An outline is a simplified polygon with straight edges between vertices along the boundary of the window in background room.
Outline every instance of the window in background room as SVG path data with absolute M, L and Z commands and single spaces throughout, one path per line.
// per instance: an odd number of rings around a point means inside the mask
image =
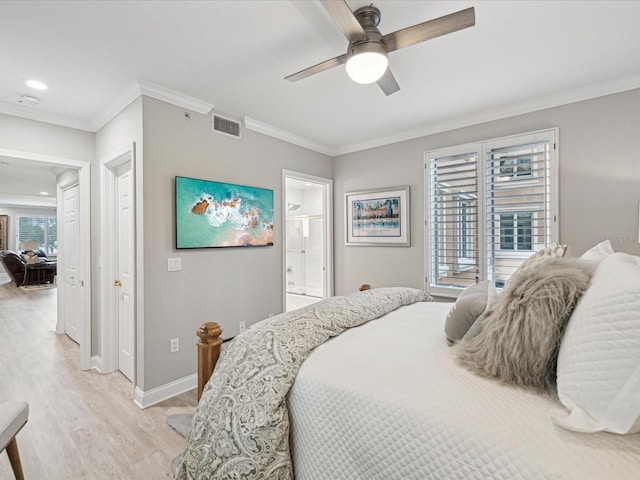
M 532 212 L 518 212 L 516 213 L 500 213 L 500 251 L 527 251 L 530 253 L 532 249 Z
M 464 287 L 481 280 L 490 280 L 498 287 L 502 287 L 514 271 L 531 253 L 547 246 L 557 238 L 556 205 L 556 129 L 426 152 L 425 157 L 427 204 L 425 224 L 427 229 L 427 261 L 426 280 L 432 293 L 455 297 Z
M 16 231 L 17 240 L 16 244 L 20 249 L 20 244 L 26 242 L 37 242 L 40 248 L 49 256 L 53 256 L 57 255 L 57 219 L 55 215 L 50 216 L 17 216 L 17 233 Z

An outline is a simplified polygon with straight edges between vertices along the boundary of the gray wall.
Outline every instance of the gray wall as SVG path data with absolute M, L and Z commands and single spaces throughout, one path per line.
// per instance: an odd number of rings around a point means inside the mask
M 627 243 L 638 241 L 638 204 L 640 200 L 640 134 L 640 89 L 437 134 L 338 157 L 334 160 L 335 222 L 335 288 L 338 295 L 356 291 L 360 284 L 369 283 L 375 286 L 402 285 L 423 288 L 424 264 L 424 216 L 423 153 L 428 150 L 555 127 L 559 127 L 560 147 L 559 154 L 560 186 L 560 241 L 569 244 L 572 254 L 578 255 L 605 238 Z M 344 242 L 344 192 L 396 186 L 411 185 L 411 247 L 345 247 Z
M 202 322 L 217 321 L 224 329 L 223 337 L 230 337 L 238 333 L 238 321 L 245 321 L 248 326 L 282 310 L 283 287 L 282 272 L 282 168 L 332 179 L 332 161 L 330 157 L 244 129 L 241 140 L 211 132 L 210 117 L 192 112 L 190 121 L 183 118 L 184 109 L 144 96 L 144 245 L 145 265 L 144 386 L 145 391 L 196 372 L 195 331 Z M 274 213 L 275 245 L 271 247 L 176 250 L 174 224 L 174 176 L 183 176 L 274 189 Z M 167 272 L 168 257 L 181 257 L 182 271 Z M 170 338 L 180 338 L 180 351 L 170 355 Z

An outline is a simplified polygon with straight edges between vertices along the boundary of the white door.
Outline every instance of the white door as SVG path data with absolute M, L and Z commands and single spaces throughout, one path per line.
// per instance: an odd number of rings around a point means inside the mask
M 116 194 L 117 208 L 116 212 L 117 238 L 116 252 L 117 266 L 117 280 L 115 286 L 118 290 L 116 311 L 117 315 L 118 345 L 118 368 L 128 379 L 133 380 L 134 364 L 134 262 L 133 254 L 134 250 L 134 224 L 132 198 L 132 177 L 131 164 L 127 163 L 117 169 Z
M 79 275 L 80 269 L 80 237 L 79 214 L 79 186 L 76 185 L 65 190 L 63 194 L 64 229 L 63 228 L 64 270 L 63 278 L 64 286 L 63 300 L 64 304 L 64 322 L 66 334 L 75 342 L 80 343 L 80 330 L 82 323 L 83 299 Z

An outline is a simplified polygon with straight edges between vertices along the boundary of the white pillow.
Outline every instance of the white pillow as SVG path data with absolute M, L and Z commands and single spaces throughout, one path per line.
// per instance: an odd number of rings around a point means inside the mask
M 606 240 L 598 244 L 587 251 L 580 257 L 583 260 L 589 261 L 598 264 L 608 257 L 614 254 L 614 251 L 611 244 L 610 240 L 606 238 Z
M 554 420 L 563 427 L 580 432 L 607 431 L 620 434 L 640 432 L 640 258 L 622 253 L 615 253 L 605 258 L 596 271 L 589 288 L 579 302 L 570 319 L 559 352 L 557 370 L 557 386 L 560 400 L 571 413 L 567 418 Z

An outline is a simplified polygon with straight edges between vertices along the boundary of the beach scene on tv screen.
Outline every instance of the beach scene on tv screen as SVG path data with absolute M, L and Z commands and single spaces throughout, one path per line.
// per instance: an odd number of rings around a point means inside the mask
M 257 246 L 273 245 L 273 191 L 268 189 L 180 177 L 176 177 L 176 248 L 187 248 Z

